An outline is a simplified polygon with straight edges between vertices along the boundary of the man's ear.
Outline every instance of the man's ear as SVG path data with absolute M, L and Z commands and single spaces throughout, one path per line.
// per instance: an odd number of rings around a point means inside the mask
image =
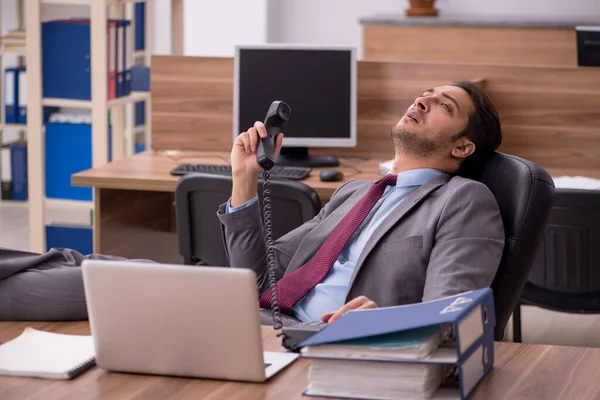
M 464 136 L 457 140 L 452 150 L 452 156 L 459 159 L 464 159 L 474 153 L 476 148 L 475 144 Z

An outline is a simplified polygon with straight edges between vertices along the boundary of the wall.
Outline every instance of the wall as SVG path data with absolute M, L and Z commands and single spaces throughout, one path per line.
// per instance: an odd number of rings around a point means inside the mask
M 381 14 L 402 14 L 409 4 L 406 0 L 272 0 L 269 5 L 269 41 L 276 42 L 334 44 L 355 45 L 362 50 L 362 30 L 358 20 L 363 17 Z M 527 17 L 546 15 L 562 17 L 584 15 L 588 16 L 597 15 L 600 25 L 600 0 L 526 0 L 437 0 L 436 5 L 440 13 L 457 14 L 490 14 Z
M 186 0 L 184 4 L 184 35 L 185 39 L 184 50 L 185 55 L 218 56 L 233 56 L 235 44 L 258 44 L 265 43 L 267 39 L 267 10 L 268 0 Z

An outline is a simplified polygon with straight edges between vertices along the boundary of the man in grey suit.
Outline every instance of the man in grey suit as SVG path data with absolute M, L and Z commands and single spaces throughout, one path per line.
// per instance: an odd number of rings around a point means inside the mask
M 396 174 L 395 184 L 386 187 L 382 196 L 337 257 L 324 277 L 291 307 L 289 314 L 303 321 L 319 320 L 333 322 L 349 310 L 406 304 L 430 300 L 490 285 L 498 268 L 504 245 L 504 231 L 498 207 L 492 194 L 484 184 L 458 176 L 459 169 L 469 163 L 475 165 L 484 161 L 501 144 L 501 129 L 497 112 L 488 97 L 472 83 L 463 81 L 427 90 L 415 100 L 391 131 L 391 142 L 396 153 L 390 174 Z M 232 268 L 252 268 L 257 274 L 259 293 L 264 294 L 268 290 L 267 253 L 260 209 L 257 198 L 257 180 L 261 170 L 255 161 L 258 138 L 267 136 L 262 122 L 257 123 L 235 139 L 231 155 L 233 186 L 231 199 L 218 210 Z M 338 224 L 372 187 L 373 181 L 350 181 L 341 186 L 315 218 L 277 240 L 274 245 L 277 278 L 282 285 L 285 277 L 308 263 Z M 278 152 L 282 144 L 283 134 L 278 134 L 276 147 Z M 282 214 L 272 218 L 285 218 Z

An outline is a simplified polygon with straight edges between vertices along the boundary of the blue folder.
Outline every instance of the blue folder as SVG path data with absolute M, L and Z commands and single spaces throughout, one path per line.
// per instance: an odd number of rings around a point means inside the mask
M 134 39 L 133 35 L 132 28 L 130 21 L 123 21 L 123 28 L 125 31 L 125 39 L 123 52 L 124 62 L 124 72 L 123 91 L 123 95 L 126 96 L 130 95 L 132 89 L 131 88 L 132 78 L 131 73 L 131 69 L 133 65 L 133 57 Z
M 116 47 L 117 57 L 117 97 L 127 96 L 129 94 L 127 90 L 128 88 L 128 84 L 126 80 L 128 69 L 128 56 L 127 52 L 128 48 L 127 43 L 127 31 L 130 25 L 130 21 L 125 20 L 117 21 L 117 43 Z
M 25 142 L 19 142 L 12 145 L 11 150 L 12 187 L 12 199 L 17 200 L 24 201 L 28 199 L 27 156 L 27 146 Z
M 19 68 L 5 68 L 5 86 L 4 90 L 5 110 L 5 123 L 10 124 L 16 124 L 18 121 L 18 82 Z
M 444 393 L 464 400 L 492 367 L 494 362 L 494 338 L 495 312 L 492 289 L 485 288 L 433 301 L 402 306 L 365 310 L 357 310 L 348 312 L 337 321 L 301 343 L 300 347 L 311 347 L 330 344 L 337 344 L 351 340 L 368 339 L 377 336 L 429 327 L 438 327 L 447 329 L 452 332 L 452 346 L 439 349 L 428 358 L 385 361 L 384 362 L 427 363 L 446 364 L 456 369 L 457 388 L 441 388 Z M 308 358 L 305 354 L 303 349 L 303 357 Z M 318 358 L 334 358 L 321 356 Z
M 17 97 L 18 103 L 18 109 L 17 124 L 27 124 L 27 73 L 25 67 L 20 67 L 17 71 L 18 76 L 17 81 L 18 93 Z
M 135 32 L 135 50 L 145 50 L 145 2 L 139 2 L 135 4 L 134 12 Z
M 146 105 L 145 101 L 140 101 L 142 102 L 136 102 L 135 105 L 135 126 L 144 125 L 145 123 L 145 115 Z

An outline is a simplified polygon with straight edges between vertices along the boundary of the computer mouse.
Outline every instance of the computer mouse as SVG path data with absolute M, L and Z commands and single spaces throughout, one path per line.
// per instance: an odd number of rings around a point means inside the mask
M 320 174 L 319 176 L 321 181 L 326 182 L 333 182 L 340 181 L 344 179 L 344 176 L 342 172 L 338 170 L 334 170 L 332 169 L 330 170 L 323 170 Z

